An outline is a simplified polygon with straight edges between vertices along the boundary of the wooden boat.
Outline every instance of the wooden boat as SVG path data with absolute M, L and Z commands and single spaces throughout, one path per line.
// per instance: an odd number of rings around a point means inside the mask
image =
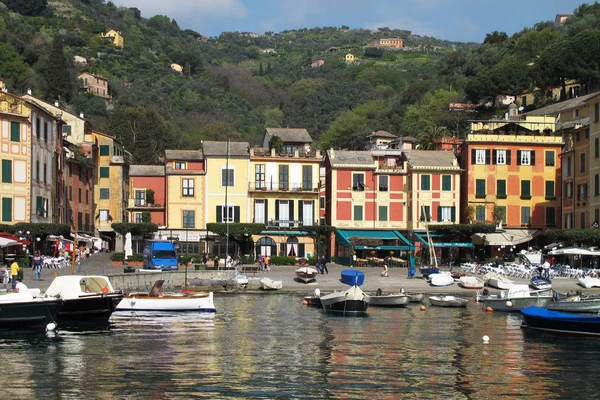
M 466 307 L 470 300 L 454 296 L 445 296 L 441 295 L 439 296 L 429 296 L 429 300 L 432 305 L 442 307 Z
M 541 307 L 531 306 L 521 310 L 524 320 L 522 327 L 534 330 L 560 334 L 592 336 L 600 336 L 600 316 L 589 316 L 572 314 L 549 310 Z
M 119 303 L 116 308 L 117 311 L 162 311 L 166 312 L 177 311 L 185 311 L 216 312 L 213 300 L 213 292 L 206 293 L 202 292 L 193 294 L 183 293 L 165 294 L 162 292 L 163 280 L 157 280 L 149 293 L 139 292 L 125 294 L 123 299 Z
M 587 276 L 586 277 L 580 278 L 578 280 L 579 285 L 580 285 L 585 288 L 587 288 L 600 287 L 600 278 L 595 278 Z
M 539 291 L 531 291 L 528 285 L 515 284 L 506 292 L 502 291 L 497 298 L 487 298 L 483 301 L 486 307 L 490 307 L 495 311 L 519 311 L 526 307 L 533 305 L 540 307 L 545 307 L 552 299 L 551 290 Z
M 58 311 L 64 305 L 64 300 L 53 297 L 34 297 L 35 292 L 26 291 L 22 293 L 13 293 L 0 295 L 0 329 L 44 329 L 51 323 L 55 322 L 55 317 Z
M 345 284 L 351 286 L 360 286 L 364 283 L 364 279 L 365 275 L 362 271 L 354 269 L 346 269 L 341 271 L 341 277 L 340 281 Z
M 56 316 L 57 322 L 60 327 L 107 323 L 110 317 L 124 296 L 121 291 L 115 291 L 112 286 L 108 277 L 102 276 L 63 275 L 55 278 L 54 279 L 44 294 L 45 297 L 59 297 L 64 300 L 64 304 L 58 312 Z
M 424 296 L 425 297 L 423 293 L 415 293 L 411 294 L 407 294 L 409 298 L 409 302 L 412 303 L 420 303 L 424 300 Z
M 464 288 L 469 289 L 483 289 L 484 285 L 483 281 L 477 277 L 469 276 L 464 276 L 459 278 L 459 285 Z
M 544 290 L 551 289 L 552 285 L 551 281 L 548 279 L 544 278 L 540 276 L 533 276 L 530 280 L 529 286 L 534 289 L 537 290 Z
M 430 275 L 434 274 L 438 274 L 440 272 L 439 268 L 435 267 L 422 267 L 418 269 L 421 273 L 423 277 L 423 278 L 428 279 Z
M 276 281 L 269 278 L 262 278 L 260 281 L 260 289 L 265 290 L 277 290 L 282 289 L 282 281 Z
M 448 273 L 435 273 L 437 274 L 433 274 L 429 275 L 429 280 L 431 285 L 440 287 L 445 286 L 449 286 L 453 284 L 454 284 L 454 278 Z
M 306 305 L 315 307 L 322 308 L 321 299 L 321 294 L 319 288 L 315 289 L 314 294 L 309 296 L 304 296 L 303 301 L 304 301 Z
M 575 313 L 600 313 L 600 297 L 591 297 L 587 298 L 580 295 L 570 296 L 557 299 L 556 293 L 554 300 L 549 302 L 546 306 L 547 310 Z
M 409 303 L 410 297 L 403 293 L 383 293 L 379 288 L 375 294 L 369 294 L 371 298 L 370 303 L 371 306 L 388 307 L 405 307 Z
M 355 285 L 344 291 L 336 292 L 322 296 L 320 298 L 323 309 L 327 312 L 345 315 L 362 315 L 366 314 L 370 303 L 370 296 L 361 290 L 359 286 Z
M 301 267 L 296 270 L 296 275 L 299 280 L 305 283 L 309 283 L 315 281 L 318 274 L 318 273 L 317 269 L 310 267 Z
M 465 277 L 466 275 L 465 273 L 454 271 L 450 271 L 450 275 L 452 276 L 455 281 L 460 281 L 461 276 L 462 277 Z

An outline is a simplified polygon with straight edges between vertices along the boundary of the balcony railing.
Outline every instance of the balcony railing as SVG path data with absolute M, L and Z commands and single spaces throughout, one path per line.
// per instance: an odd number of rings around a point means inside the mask
M 317 184 L 312 183 L 277 181 L 256 181 L 252 182 L 249 182 L 249 191 L 256 191 L 279 192 L 283 191 L 306 192 L 318 192 L 319 188 Z
M 310 226 L 317 225 L 317 221 L 301 220 L 282 220 L 284 219 L 277 220 L 271 219 L 264 224 L 268 227 L 285 228 L 300 228 L 304 226 Z

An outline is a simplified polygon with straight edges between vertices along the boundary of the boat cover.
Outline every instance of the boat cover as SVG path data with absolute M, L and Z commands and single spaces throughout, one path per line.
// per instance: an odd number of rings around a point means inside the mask
M 563 321 L 567 322 L 572 321 L 581 322 L 600 323 L 600 316 L 579 315 L 548 310 L 548 309 L 542 307 L 532 306 L 524 308 L 520 311 L 524 316 L 542 318 L 559 321 Z
M 346 284 L 350 286 L 361 286 L 364 282 L 364 273 L 361 271 L 353 269 L 346 269 L 341 271 L 341 281 Z

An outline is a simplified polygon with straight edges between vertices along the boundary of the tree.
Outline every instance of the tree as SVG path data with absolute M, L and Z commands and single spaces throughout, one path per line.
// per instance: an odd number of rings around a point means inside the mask
M 276 107 L 272 108 L 268 108 L 265 112 L 265 127 L 278 128 L 283 127 L 284 114 L 282 110 Z
M 418 137 L 424 126 L 443 126 L 455 128 L 455 120 L 456 116 L 453 111 L 449 110 L 449 104 L 452 103 L 460 102 L 460 96 L 457 92 L 440 89 L 432 93 L 427 93 L 417 104 L 409 106 L 404 116 L 403 127 L 406 135 Z
M 76 90 L 76 80 L 72 62 L 65 51 L 63 38 L 57 34 L 54 38 L 50 53 L 41 60 L 38 71 L 43 82 L 43 97 L 48 101 L 52 102 L 58 99 L 69 103 Z
M 449 136 L 449 132 L 447 128 L 442 126 L 432 125 L 428 125 L 416 138 L 420 150 L 436 150 L 438 142 L 441 138 Z
M 2 0 L 10 10 L 26 16 L 38 16 L 42 15 L 45 10 L 47 6 L 47 0 Z
M 508 40 L 508 36 L 505 32 L 501 32 L 495 31 L 494 32 L 486 34 L 486 36 L 483 42 L 484 44 L 488 44 L 493 45 L 500 44 L 505 42 Z
M 252 247 L 252 235 L 257 235 L 265 230 L 265 225 L 256 223 L 206 223 L 207 230 L 221 236 L 225 236 L 229 235 L 229 238 L 238 244 L 243 254 L 250 254 Z
M 275 135 L 275 136 L 270 137 L 268 145 L 269 145 L 269 149 L 274 149 L 278 153 L 282 151 L 283 149 L 283 142 L 281 138 L 281 137 Z

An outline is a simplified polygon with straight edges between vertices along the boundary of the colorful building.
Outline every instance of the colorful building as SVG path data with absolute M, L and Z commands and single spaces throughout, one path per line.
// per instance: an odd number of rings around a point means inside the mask
M 181 252 L 192 254 L 199 254 L 207 249 L 206 235 L 206 165 L 203 150 L 165 150 L 165 178 L 166 182 L 165 195 L 165 210 L 166 226 L 161 233 L 165 236 L 179 242 Z M 156 188 L 158 189 L 159 178 L 155 178 Z
M 108 90 L 108 79 L 98 75 L 92 74 L 88 72 L 83 72 L 78 75 L 78 79 L 80 83 L 80 88 L 85 92 L 90 93 L 96 96 L 104 98 L 109 100 L 112 98 Z
M 107 32 L 104 34 L 100 36 L 111 41 L 112 44 L 116 47 L 123 48 L 124 46 L 124 39 L 120 32 L 112 29 Z
M 378 44 L 381 47 L 385 47 L 400 48 L 404 47 L 404 40 L 400 38 L 383 38 L 379 39 Z
M 94 180 L 95 166 L 93 160 L 98 158 L 93 154 L 98 151 L 91 144 L 75 145 L 63 139 L 63 145 L 65 148 L 65 157 L 66 165 L 64 174 L 65 176 L 65 191 L 64 196 L 66 200 L 67 208 L 66 212 L 67 216 L 66 221 L 70 226 L 72 232 L 84 233 L 93 236 L 95 235 L 94 212 Z
M 561 135 L 553 131 L 555 118 L 547 116 L 526 115 L 520 116 L 514 104 L 509 107 L 508 120 L 477 121 L 472 123 L 472 129 L 462 146 L 462 166 L 464 173 L 461 204 L 469 209 L 463 209 L 463 221 L 494 222 L 503 230 L 495 234 L 477 235 L 473 238 L 475 244 L 490 246 L 498 256 L 502 246 L 514 246 L 530 241 L 533 237 L 549 228 L 560 227 L 561 169 L 561 153 L 563 142 Z
M 128 210 L 128 220 L 133 223 L 150 222 L 163 227 L 166 223 L 166 201 L 165 188 L 166 182 L 164 165 L 131 165 L 129 172 L 129 194 L 127 212 Z

